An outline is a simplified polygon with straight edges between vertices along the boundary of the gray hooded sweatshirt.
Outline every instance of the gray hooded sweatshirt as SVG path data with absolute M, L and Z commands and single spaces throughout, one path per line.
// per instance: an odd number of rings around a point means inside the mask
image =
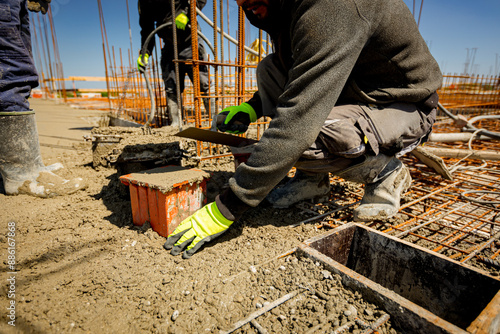
M 240 165 L 228 183 L 233 194 L 223 196 L 223 204 L 235 202 L 226 198 L 237 196 L 236 202 L 251 207 L 257 206 L 266 196 L 287 174 L 302 154 L 316 139 L 325 120 L 335 105 L 346 103 L 364 103 L 385 104 L 397 101 L 415 103 L 425 100 L 442 85 L 442 76 L 438 64 L 429 51 L 408 8 L 402 0 L 273 0 L 281 2 L 280 17 L 268 32 L 272 36 L 276 51 L 289 74 L 284 92 L 280 97 L 273 119 L 247 162 Z M 250 102 L 259 115 L 269 114 L 262 110 L 257 93 Z M 228 204 L 228 209 L 238 216 Z

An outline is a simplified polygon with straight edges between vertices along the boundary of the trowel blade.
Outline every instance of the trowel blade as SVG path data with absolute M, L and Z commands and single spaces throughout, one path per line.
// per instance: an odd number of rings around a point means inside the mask
M 208 130 L 192 127 L 190 127 L 174 135 L 176 136 L 183 137 L 212 143 L 225 145 L 233 147 L 242 147 L 246 146 L 251 145 L 258 142 L 257 140 L 246 138 L 214 131 Z
M 451 173 L 446 166 L 443 159 L 427 151 L 425 147 L 417 146 L 411 153 L 427 166 L 431 168 L 444 178 L 453 181 L 453 177 Z

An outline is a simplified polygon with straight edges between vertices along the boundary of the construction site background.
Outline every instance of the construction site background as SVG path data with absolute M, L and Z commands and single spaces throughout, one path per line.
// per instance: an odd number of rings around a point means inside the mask
M 33 91 L 32 97 L 57 99 L 63 103 L 70 103 L 73 107 L 105 110 L 115 117 L 144 125 L 153 114 L 150 122 L 152 127 L 161 127 L 169 124 L 164 87 L 160 66 L 160 50 L 164 46 L 161 39 L 154 35 L 156 47 L 145 75 L 149 80 L 151 93 L 149 93 L 145 78 L 136 68 L 136 53 L 132 48 L 132 36 L 130 36 L 130 50 L 117 49 L 108 42 L 104 15 L 102 9 L 101 0 L 97 0 L 98 4 L 105 72 L 103 77 L 65 77 L 59 50 L 53 17 L 50 9 L 47 15 L 31 14 L 31 25 L 35 63 L 40 76 L 40 87 Z M 238 7 L 237 36 L 233 38 L 229 32 L 229 15 L 226 20 L 224 15 L 228 8 L 228 4 L 221 0 L 214 0 L 212 6 L 212 19 L 203 13 L 192 2 L 190 20 L 193 44 L 193 59 L 188 63 L 193 67 L 193 83 L 187 78 L 179 78 L 185 81 L 186 88 L 182 95 L 184 127 L 210 127 L 212 116 L 228 106 L 240 104 L 250 98 L 257 89 L 256 74 L 256 67 L 259 61 L 272 51 L 271 41 L 266 33 L 251 26 L 246 19 L 242 9 Z M 454 114 L 466 117 L 496 113 L 500 107 L 500 75 L 488 76 L 468 73 L 468 68 L 473 69 L 471 65 L 460 74 L 443 73 L 444 78 L 442 87 L 439 91 L 440 103 Z M 199 65 L 208 65 L 210 78 L 209 96 L 202 96 L 199 85 Z M 75 82 L 92 82 L 101 87 L 105 84 L 105 88 L 95 89 L 76 89 Z M 208 59 L 198 59 L 198 40 L 204 41 L 208 51 Z M 204 97 L 214 98 L 215 112 L 206 110 L 201 102 Z M 268 120 L 260 120 L 257 124 L 257 140 L 262 133 Z M 203 21 L 211 27 L 212 31 L 202 33 L 198 26 L 199 19 Z M 230 59 L 230 54 L 236 54 L 235 59 Z M 250 36 L 259 36 L 251 41 Z M 414 19 L 420 21 L 420 16 Z M 231 48 L 237 51 L 231 53 Z M 131 29 L 129 16 L 129 30 Z
M 438 174 L 410 153 L 401 159 L 409 167 L 413 180 L 412 187 L 403 200 L 400 212 L 402 216 L 400 220 L 368 222 L 367 226 L 397 238 L 425 248 L 459 262 L 485 270 L 495 277 L 500 277 L 500 224 L 497 219 L 500 215 L 500 158 L 498 140 L 482 136 L 480 131 L 465 133 L 457 120 L 473 123 L 479 129 L 500 134 L 499 110 L 500 106 L 500 75 L 489 76 L 464 72 L 460 74 L 444 74 L 443 87 L 439 90 L 440 104 L 455 117 L 440 110 L 432 134 L 466 134 L 465 138 L 427 142 L 425 147 L 442 158 L 450 173 L 447 177 Z M 76 108 L 105 110 L 111 117 L 131 121 L 139 126 L 146 124 L 151 114 L 151 105 L 155 105 L 151 127 L 162 127 L 169 124 L 163 82 L 159 65 L 161 40 L 156 39 L 156 47 L 146 74 L 152 87 L 150 96 L 144 77 L 135 67 L 135 52 L 118 50 L 108 44 L 102 11 L 100 11 L 103 51 L 106 69 L 103 77 L 65 77 L 58 51 L 51 13 L 41 18 L 37 16 L 33 18 L 35 59 L 40 76 L 40 88 L 33 91 L 33 98 L 53 99 Z M 250 26 L 240 9 L 238 17 L 238 36 L 234 38 L 219 32 L 225 30 L 225 21 L 198 17 L 212 22 L 214 43 L 207 48 L 212 51 L 207 60 L 194 59 L 188 63 L 194 68 L 194 84 L 185 77 L 186 88 L 182 95 L 184 127 L 210 128 L 213 114 L 205 109 L 202 99 L 206 96 L 215 100 L 216 114 L 228 106 L 240 104 L 252 96 L 257 89 L 255 72 L 258 62 L 273 49 L 266 34 Z M 317 204 L 302 203 L 297 206 L 306 217 L 297 226 L 313 222 L 317 228 L 336 228 L 350 221 L 352 217 L 346 210 L 358 204 L 363 196 L 363 186 L 346 188 L 331 194 L 328 202 Z M 209 66 L 211 88 L 208 96 L 201 95 L 197 68 L 201 63 Z M 219 153 L 217 145 L 198 142 L 197 153 L 200 159 L 216 159 L 229 153 Z M 105 84 L 106 88 L 85 90 L 76 88 L 74 83 L 82 81 Z M 251 126 L 251 135 L 260 138 L 269 121 L 265 119 Z M 227 59 L 225 43 L 237 49 L 237 58 Z M 196 32 L 197 18 L 191 16 L 192 30 Z M 214 9 L 222 8 L 222 2 L 214 2 Z M 247 36 L 260 36 L 252 41 Z M 219 17 L 215 9 L 213 17 Z M 42 27 L 50 27 L 50 33 Z M 193 39 L 197 40 L 199 36 L 194 34 Z M 331 185 L 339 184 L 332 180 Z

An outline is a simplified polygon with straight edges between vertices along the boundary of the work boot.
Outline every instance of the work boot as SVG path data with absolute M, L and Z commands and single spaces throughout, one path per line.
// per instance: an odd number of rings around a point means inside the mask
M 168 93 L 167 94 L 167 106 L 169 118 L 171 121 L 170 126 L 179 128 L 181 121 L 179 115 L 179 110 L 178 105 L 177 98 L 176 94 Z
M 409 188 L 411 184 L 411 177 L 408 168 L 402 164 L 400 168 L 394 171 L 384 179 L 377 182 L 365 185 L 365 192 L 360 205 L 353 211 L 353 220 L 359 222 L 385 219 L 393 217 L 399 210 L 401 197 Z
M 65 180 L 52 172 L 63 167 L 61 163 L 45 166 L 42 162 L 34 112 L 29 111 L 27 112 L 0 112 L 0 173 L 2 177 L 6 195 L 26 194 L 38 197 L 52 197 L 71 194 L 79 190 L 86 188 L 86 185 L 80 177 L 72 180 Z
M 400 205 L 401 195 L 409 189 L 411 182 L 411 176 L 406 166 L 397 158 L 381 154 L 377 156 L 367 156 L 364 162 L 335 174 L 347 180 L 365 184 L 365 192 L 360 204 L 353 212 L 353 220 L 359 222 L 377 220 L 391 218 L 399 211 Z
M 274 208 L 287 208 L 301 201 L 311 199 L 316 202 L 327 201 L 330 188 L 329 173 L 307 173 L 297 169 L 297 170 L 293 178 L 287 182 L 284 186 L 274 189 L 266 198 L 269 203 L 271 203 Z

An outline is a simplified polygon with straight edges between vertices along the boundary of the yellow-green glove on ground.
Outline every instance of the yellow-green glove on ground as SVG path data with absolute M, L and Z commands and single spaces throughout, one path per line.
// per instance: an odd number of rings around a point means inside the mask
M 149 58 L 149 54 L 145 53 L 147 54 L 141 55 L 140 54 L 137 60 L 137 65 L 138 69 L 141 73 L 144 72 L 145 69 L 148 63 Z
M 175 22 L 178 29 L 185 30 L 185 28 L 189 20 L 186 14 L 185 13 L 181 13 L 176 17 Z
M 238 106 L 231 106 L 224 109 L 218 114 L 217 123 L 217 127 L 221 132 L 225 132 L 237 134 L 241 134 L 247 131 L 249 124 L 257 120 L 257 115 L 255 111 L 251 105 L 247 103 L 243 103 Z M 221 115 L 226 115 L 225 119 L 221 122 L 219 122 Z
M 215 202 L 212 202 L 199 210 L 189 217 L 180 223 L 178 227 L 168 237 L 164 247 L 165 249 L 170 250 L 172 255 L 178 255 L 186 248 L 183 254 L 184 259 L 190 258 L 201 246 L 217 237 L 227 230 L 233 222 L 225 218 L 219 210 Z

